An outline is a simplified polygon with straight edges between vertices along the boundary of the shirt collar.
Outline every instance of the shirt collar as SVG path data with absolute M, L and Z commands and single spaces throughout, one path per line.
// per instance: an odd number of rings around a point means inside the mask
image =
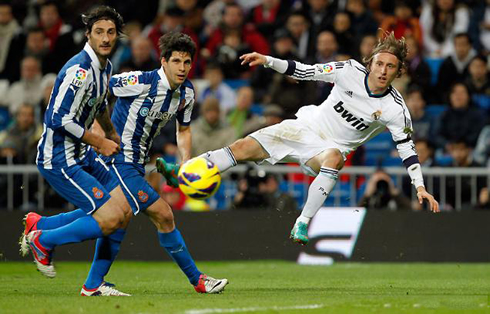
M 172 90 L 171 89 L 169 82 L 163 69 L 163 67 L 160 67 L 159 71 L 158 69 L 158 73 L 165 88 Z M 180 86 L 175 89 L 178 90 Z
M 390 93 L 391 89 L 392 89 L 391 84 L 384 93 L 380 94 L 375 94 L 371 93 L 371 92 L 368 86 L 368 79 L 369 71 L 368 74 L 365 75 L 364 82 L 365 87 L 367 94 L 368 92 L 369 97 L 378 98 L 384 97 L 385 96 L 389 93 Z
M 99 69 L 103 70 L 103 69 L 97 56 L 95 52 L 88 42 L 86 42 L 84 47 L 83 50 L 86 51 L 92 61 L 96 66 Z

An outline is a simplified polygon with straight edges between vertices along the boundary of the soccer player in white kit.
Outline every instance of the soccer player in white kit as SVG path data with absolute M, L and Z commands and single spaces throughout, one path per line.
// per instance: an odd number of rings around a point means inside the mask
M 254 52 L 241 56 L 242 64 L 247 64 L 251 66 L 262 65 L 300 80 L 318 80 L 335 83 L 331 93 L 322 104 L 305 106 L 296 113 L 297 119 L 285 120 L 279 124 L 262 129 L 242 139 L 238 140 L 228 147 L 206 153 L 202 156 L 215 163 L 222 173 L 240 161 L 267 161 L 272 164 L 280 162 L 297 162 L 307 174 L 316 176 L 309 188 L 307 201 L 291 232 L 291 237 L 294 241 L 304 245 L 309 242 L 307 231 L 309 222 L 323 204 L 337 182 L 338 173 L 342 168 L 347 155 L 352 151 L 387 128 L 391 133 L 400 156 L 417 191 L 417 196 L 420 203 L 427 199 L 431 212 L 439 212 L 439 205 L 432 195 L 426 191 L 418 157 L 411 139 L 412 127 L 409 112 L 401 95 L 390 83 L 402 73 L 407 50 L 404 38 L 397 40 L 392 32 L 380 40 L 370 56 L 365 61 L 366 67 L 353 59 L 343 62 L 334 62 L 323 64 L 307 65 L 294 61 L 277 59 Z

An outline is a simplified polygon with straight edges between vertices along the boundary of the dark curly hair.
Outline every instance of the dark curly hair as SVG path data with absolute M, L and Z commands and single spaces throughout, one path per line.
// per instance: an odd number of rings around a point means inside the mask
M 107 6 L 97 6 L 89 11 L 88 13 L 82 15 L 82 21 L 86 28 L 86 32 L 90 33 L 95 22 L 102 20 L 112 20 L 116 26 L 116 30 L 118 35 L 122 34 L 122 29 L 124 26 L 124 21 L 122 17 L 114 8 Z
M 196 45 L 189 35 L 177 32 L 169 32 L 159 38 L 159 47 L 161 52 L 160 57 L 169 60 L 169 59 L 174 51 L 182 52 L 186 52 L 190 54 L 192 60 L 193 60 L 196 52 Z

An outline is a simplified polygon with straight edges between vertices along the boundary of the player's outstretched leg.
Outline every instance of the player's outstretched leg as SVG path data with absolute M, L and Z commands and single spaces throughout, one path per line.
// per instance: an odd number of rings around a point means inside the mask
M 307 234 L 308 225 L 311 219 L 318 211 L 324 203 L 326 199 L 335 186 L 338 178 L 338 171 L 342 168 L 344 163 L 343 156 L 338 149 L 326 149 L 326 150 L 310 159 L 305 165 L 318 172 L 318 174 L 309 187 L 307 199 L 301 214 L 297 219 L 295 224 L 291 232 L 291 238 L 296 242 L 305 245 L 309 242 L 308 233 Z
M 303 245 L 305 245 L 309 242 L 308 233 L 308 225 L 311 219 L 317 212 L 319 210 L 334 187 L 337 181 L 338 175 L 338 170 L 333 168 L 321 167 L 319 173 L 310 186 L 308 192 L 308 197 L 301 214 L 297 219 L 292 229 L 290 236 L 293 241 Z
M 81 209 L 77 209 L 70 212 L 65 213 L 61 213 L 57 215 L 46 217 L 40 215 L 34 212 L 30 212 L 26 214 L 23 220 L 24 230 L 21 236 L 19 241 L 20 247 L 20 254 L 25 257 L 29 251 L 29 246 L 27 242 L 27 236 L 31 231 L 40 230 L 48 230 L 55 229 L 70 223 L 74 221 L 79 218 L 86 216 L 86 212 Z
M 222 292 L 228 283 L 228 279 L 215 279 L 204 274 L 199 271 L 186 246 L 183 238 L 179 230 L 175 227 L 173 215 L 171 208 L 166 202 L 159 198 L 156 202 L 149 206 L 145 212 L 158 229 L 158 236 L 160 244 L 167 252 L 177 264 L 198 293 L 218 293 Z

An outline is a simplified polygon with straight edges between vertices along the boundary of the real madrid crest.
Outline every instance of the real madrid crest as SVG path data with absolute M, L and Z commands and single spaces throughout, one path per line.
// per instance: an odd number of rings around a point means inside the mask
M 374 112 L 371 116 L 375 121 L 379 120 L 382 113 L 380 110 L 376 110 L 378 111 Z

